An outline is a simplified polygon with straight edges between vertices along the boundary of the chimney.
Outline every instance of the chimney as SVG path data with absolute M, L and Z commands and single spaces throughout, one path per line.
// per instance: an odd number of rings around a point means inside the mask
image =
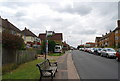
M 104 37 L 103 33 L 102 36 L 103 37 Z
M 26 26 L 24 30 L 27 30 Z
M 112 32 L 111 29 L 110 32 Z
M 107 33 L 106 34 L 107 36 Z
M 8 21 L 8 19 L 5 19 L 5 21 Z

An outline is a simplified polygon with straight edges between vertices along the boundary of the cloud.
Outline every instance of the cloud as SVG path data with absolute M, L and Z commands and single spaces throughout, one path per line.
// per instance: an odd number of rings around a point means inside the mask
M 88 6 L 81 4 L 74 3 L 73 5 L 68 5 L 64 7 L 61 8 L 57 7 L 59 8 L 55 8 L 53 9 L 61 13 L 65 13 L 64 12 L 72 14 L 77 14 L 83 16 L 87 15 L 88 14 L 92 11 L 92 8 Z
M 24 2 L 8 2 L 0 3 L 0 13 L 3 18 L 6 18 L 12 23 L 20 29 L 23 30 L 25 26 L 26 27 L 30 29 L 30 30 L 38 36 L 39 33 L 44 33 L 46 29 L 47 30 L 53 30 L 56 32 L 62 32 L 64 41 L 67 41 L 71 45 L 76 46 L 80 44 L 81 44 L 81 39 L 83 43 L 91 41 L 95 42 L 94 41 L 96 36 L 104 34 L 107 32 L 109 32 L 110 28 L 112 30 L 116 27 L 116 23 L 118 14 L 117 9 L 118 8 L 117 3 L 113 2 L 90 2 L 71 2 L 70 0 L 67 2 L 63 0 L 61 1 L 50 1 L 26 2 L 22 1 Z

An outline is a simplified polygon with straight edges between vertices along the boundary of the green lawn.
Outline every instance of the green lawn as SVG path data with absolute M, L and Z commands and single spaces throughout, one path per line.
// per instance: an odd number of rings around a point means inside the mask
M 61 56 L 65 53 L 52 53 L 50 54 L 48 55 L 50 56 Z
M 12 71 L 12 72 L 5 74 L 2 76 L 2 79 L 39 79 L 40 75 L 38 67 L 36 67 L 36 64 L 41 62 L 44 60 L 39 59 L 37 60 L 35 60 L 30 62 L 24 63 L 26 64 L 21 64 L 17 69 Z

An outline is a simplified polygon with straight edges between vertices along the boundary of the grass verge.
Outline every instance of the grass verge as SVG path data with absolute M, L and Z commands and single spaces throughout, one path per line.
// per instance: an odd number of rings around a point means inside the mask
M 50 54 L 48 55 L 50 56 L 61 56 L 65 53 L 52 53 Z
M 42 59 L 38 59 L 30 62 L 24 63 L 26 64 L 21 64 L 18 68 L 10 72 L 3 75 L 2 78 L 3 79 L 39 79 L 40 75 L 38 67 L 36 67 L 36 64 L 41 62 L 44 60 Z

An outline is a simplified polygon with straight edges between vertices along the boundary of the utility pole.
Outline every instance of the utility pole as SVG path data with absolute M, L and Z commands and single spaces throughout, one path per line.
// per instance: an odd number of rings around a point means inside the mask
M 82 44 L 82 39 L 81 41 L 81 46 Z

